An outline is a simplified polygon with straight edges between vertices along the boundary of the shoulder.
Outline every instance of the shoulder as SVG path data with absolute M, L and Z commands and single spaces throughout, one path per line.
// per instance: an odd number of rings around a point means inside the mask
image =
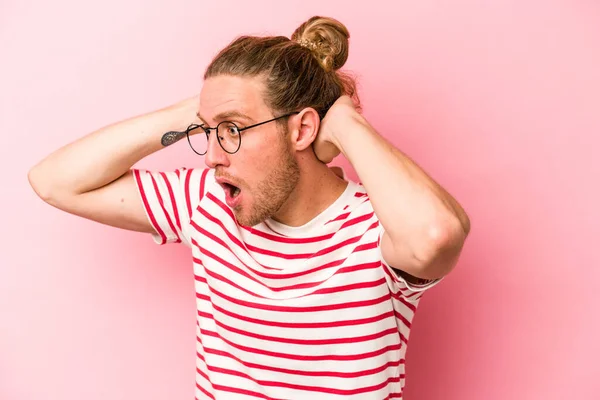
M 179 183 L 179 196 L 185 203 L 188 209 L 193 210 L 198 206 L 205 195 L 216 183 L 214 180 L 214 170 L 206 168 L 189 168 L 183 167 L 172 172 L 176 176 Z

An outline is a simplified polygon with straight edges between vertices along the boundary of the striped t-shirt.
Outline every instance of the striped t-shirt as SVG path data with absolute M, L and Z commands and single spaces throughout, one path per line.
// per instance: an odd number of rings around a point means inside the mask
M 411 323 L 421 295 L 432 284 L 420 286 L 407 284 L 382 258 L 379 245 L 383 232 L 364 187 L 351 181 L 342 195 L 317 217 L 301 227 L 290 227 L 270 219 L 253 227 L 244 227 L 237 224 L 232 211 L 225 202 L 223 189 L 215 182 L 213 169 L 181 169 L 171 172 L 153 172 L 135 169 L 134 174 L 148 217 L 157 232 L 152 235 L 157 244 L 184 242 L 192 251 L 197 307 L 196 399 L 401 399 L 405 380 L 405 356 Z

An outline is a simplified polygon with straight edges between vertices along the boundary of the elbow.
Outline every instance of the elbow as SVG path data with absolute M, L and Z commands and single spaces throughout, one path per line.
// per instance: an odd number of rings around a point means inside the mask
M 426 244 L 422 250 L 419 258 L 419 277 L 426 279 L 438 279 L 448 274 L 456 266 L 470 228 L 470 224 L 467 219 L 466 223 L 458 218 L 454 218 L 444 223 L 439 223 L 432 226 L 428 232 L 427 239 L 423 241 Z
M 462 229 L 465 239 L 466 237 L 470 233 L 471 227 L 471 225 L 470 220 L 468 216 L 465 212 L 463 212 L 458 216 L 458 220 L 460 224 L 460 228 Z
M 28 180 L 30 185 L 38 197 L 39 197 L 45 202 L 51 204 L 53 201 L 54 196 L 53 195 L 52 185 L 43 177 L 41 172 L 38 166 L 33 166 L 28 172 Z

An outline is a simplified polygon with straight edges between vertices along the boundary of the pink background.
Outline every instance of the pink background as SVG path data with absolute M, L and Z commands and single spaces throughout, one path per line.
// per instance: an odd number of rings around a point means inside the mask
M 194 283 L 186 248 L 174 246 L 159 248 L 145 235 L 112 229 L 61 213 L 40 201 L 27 184 L 27 170 L 50 151 L 103 125 L 171 103 L 200 90 L 202 72 L 212 56 L 238 33 L 289 33 L 314 13 L 338 17 L 353 34 L 348 68 L 358 73 L 366 117 L 387 137 L 416 160 L 459 199 L 471 216 L 473 229 L 459 266 L 445 281 L 423 298 L 409 346 L 406 400 L 599 399 L 600 311 L 598 296 L 600 220 L 599 202 L 600 164 L 600 4 L 596 1 L 471 0 L 369 1 L 353 7 L 347 0 L 255 1 L 107 0 L 100 2 L 3 0 L 0 4 L 0 103 L 2 220 L 0 266 L 0 400 L 192 399 L 194 387 Z M 143 161 L 139 166 L 166 169 L 204 164 L 182 142 Z

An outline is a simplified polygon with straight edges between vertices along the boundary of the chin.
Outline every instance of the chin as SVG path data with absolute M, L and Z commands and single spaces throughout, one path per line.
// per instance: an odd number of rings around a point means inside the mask
M 273 213 L 271 209 L 263 207 L 254 208 L 254 207 L 241 206 L 236 209 L 232 210 L 236 219 L 237 223 L 242 226 L 248 227 L 252 227 L 257 225 L 272 217 Z
M 238 225 L 246 227 L 252 227 L 264 221 L 265 220 L 256 220 L 239 218 L 236 214 L 236 220 L 238 224 Z
M 257 221 L 255 216 L 251 215 L 247 215 L 249 214 L 244 209 L 240 207 L 239 209 L 234 209 L 232 210 L 237 221 L 238 225 L 242 226 L 251 227 L 258 224 L 259 223 L 263 221 Z

